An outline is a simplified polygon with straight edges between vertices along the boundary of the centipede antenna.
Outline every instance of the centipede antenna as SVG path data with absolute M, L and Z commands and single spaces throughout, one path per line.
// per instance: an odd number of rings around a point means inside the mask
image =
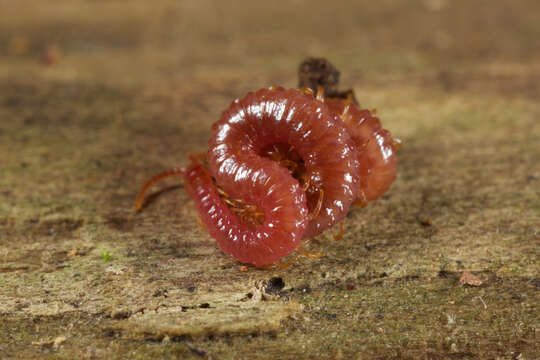
M 167 177 L 174 175 L 185 175 L 185 168 L 174 168 L 172 169 L 166 170 L 156 175 L 146 182 L 146 183 L 142 188 L 138 195 L 134 206 L 136 211 L 139 211 L 142 207 L 145 195 L 148 189 L 155 183 Z
M 299 254 L 309 258 L 312 259 L 317 259 L 321 258 L 325 256 L 323 253 L 313 253 L 306 250 L 300 247 L 299 246 L 296 250 Z

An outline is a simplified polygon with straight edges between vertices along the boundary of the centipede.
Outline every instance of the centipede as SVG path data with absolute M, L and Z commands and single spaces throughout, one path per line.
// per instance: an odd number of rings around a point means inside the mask
M 351 207 L 363 207 L 382 196 L 396 179 L 397 169 L 397 151 L 401 143 L 392 137 L 372 111 L 360 108 L 351 96 L 343 98 L 325 96 L 324 87 L 291 89 L 274 86 L 247 93 L 243 98 L 234 100 L 212 126 L 207 152 L 189 156 L 189 166 L 170 169 L 154 176 L 141 189 L 135 204 L 136 211 L 141 209 L 147 191 L 155 183 L 164 178 L 175 175 L 182 176 L 186 189 L 198 212 L 200 221 L 216 241 L 221 250 L 240 262 L 260 267 L 276 264 L 295 251 L 310 257 L 319 257 L 302 249 L 302 244 L 336 225 L 343 231 L 343 222 Z

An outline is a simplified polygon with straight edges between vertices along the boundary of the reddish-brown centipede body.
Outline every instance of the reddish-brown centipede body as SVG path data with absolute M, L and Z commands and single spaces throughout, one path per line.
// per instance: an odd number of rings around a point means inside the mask
M 310 89 L 298 90 L 273 87 L 248 94 L 243 98 L 234 101 L 213 126 L 207 154 L 200 159 L 192 156 L 192 164 L 185 169 L 176 169 L 157 175 L 146 184 L 139 196 L 136 207 L 140 207 L 145 192 L 151 184 L 168 175 L 177 174 L 184 175 L 186 187 L 197 208 L 201 220 L 222 250 L 242 262 L 261 266 L 274 263 L 295 250 L 303 238 L 310 238 L 342 221 L 353 203 L 362 205 L 381 196 L 396 178 L 396 143 L 387 131 L 382 128 L 379 120 L 366 110 L 360 110 L 349 100 L 324 98 L 322 89 L 315 96 Z

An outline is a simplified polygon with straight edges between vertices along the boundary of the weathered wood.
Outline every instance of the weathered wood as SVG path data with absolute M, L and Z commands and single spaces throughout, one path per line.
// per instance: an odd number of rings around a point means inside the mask
M 347 3 L 291 2 L 286 6 L 256 2 L 96 2 L 65 0 L 53 2 L 18 1 L 0 3 L 0 358 L 212 358 L 216 359 L 377 358 L 535 358 L 537 332 L 539 216 L 540 96 L 539 1 L 512 1 L 511 12 L 502 1 L 483 6 L 475 2 L 443 1 Z M 152 175 L 164 169 L 187 164 L 187 154 L 205 149 L 211 125 L 233 99 L 267 85 L 297 86 L 297 65 L 308 55 L 325 56 L 340 69 L 342 88 L 353 88 L 361 106 L 376 109 L 385 127 L 403 141 L 397 182 L 380 201 L 349 213 L 344 238 L 336 243 L 329 232 L 310 242 L 309 250 L 327 255 L 318 260 L 303 258 L 287 269 L 241 271 L 238 263 L 222 253 L 197 221 L 196 213 L 179 179 L 170 179 L 155 187 L 145 209 L 136 215 L 131 208 L 139 187 Z M 464 271 L 480 280 L 459 283 Z

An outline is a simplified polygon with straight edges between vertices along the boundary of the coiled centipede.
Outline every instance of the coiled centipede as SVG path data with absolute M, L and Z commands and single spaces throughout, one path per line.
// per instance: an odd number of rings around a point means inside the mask
M 155 176 L 146 183 L 138 197 L 135 208 L 140 209 L 147 189 L 158 180 L 174 174 L 183 175 L 188 193 L 194 201 L 202 222 L 223 251 L 239 261 L 259 266 L 275 263 L 295 250 L 304 238 L 310 238 L 343 221 L 352 204 L 363 206 L 386 192 L 396 177 L 396 149 L 398 145 L 387 130 L 382 129 L 379 119 L 367 110 L 361 110 L 349 99 L 325 98 L 321 87 L 316 94 L 309 88 L 286 90 L 280 86 L 248 93 L 243 99 L 233 101 L 213 126 L 207 154 L 202 156 L 191 156 L 191 163 L 188 167 L 169 170 Z

